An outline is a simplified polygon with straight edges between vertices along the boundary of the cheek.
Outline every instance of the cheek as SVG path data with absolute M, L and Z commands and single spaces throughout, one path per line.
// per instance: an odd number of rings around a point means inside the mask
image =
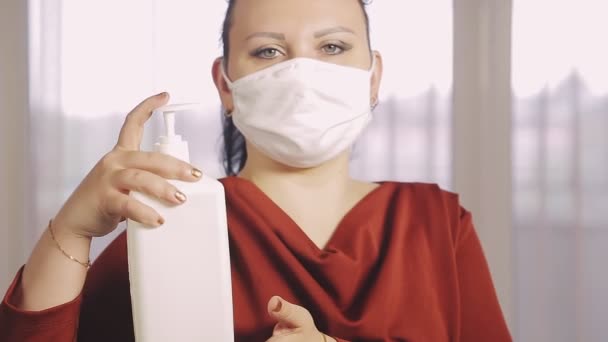
M 232 55 L 228 65 L 227 76 L 230 81 L 234 82 L 261 69 L 256 64 L 252 62 L 250 58 L 245 58 L 236 56 L 232 57 Z
M 233 54 L 230 58 L 228 65 L 228 71 L 227 75 L 229 79 L 233 82 L 247 75 L 247 70 L 249 69 L 247 61 L 238 54 Z
M 266 61 L 255 58 L 250 56 L 249 53 L 239 52 L 230 57 L 228 77 L 233 81 L 235 81 L 250 74 L 254 73 L 267 67 L 272 63 L 267 61 Z
M 372 64 L 372 58 L 368 50 L 360 50 L 355 52 L 354 52 L 348 56 L 348 64 L 351 66 L 359 68 L 365 70 L 369 70 Z
M 369 70 L 372 62 L 372 55 L 368 48 L 366 44 L 360 43 L 356 43 L 354 47 L 350 50 L 345 51 L 342 55 L 334 56 L 330 57 L 330 59 L 334 59 L 337 63 L 366 70 Z

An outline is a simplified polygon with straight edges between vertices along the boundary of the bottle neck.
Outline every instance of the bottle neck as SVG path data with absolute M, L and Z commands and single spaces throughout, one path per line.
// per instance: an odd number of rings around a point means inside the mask
M 190 163 L 189 150 L 187 141 L 182 141 L 164 142 L 162 141 L 155 144 L 155 148 L 156 152 L 159 152 L 165 154 L 170 155 L 185 162 Z

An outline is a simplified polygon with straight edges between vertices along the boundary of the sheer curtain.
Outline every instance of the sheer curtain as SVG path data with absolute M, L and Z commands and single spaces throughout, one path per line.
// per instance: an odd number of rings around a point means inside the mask
M 581 1 L 519 0 L 514 5 L 513 71 L 514 109 L 513 139 L 514 145 L 514 245 L 517 303 L 517 341 L 606 341 L 608 337 L 608 272 L 605 264 L 608 258 L 608 105 L 607 46 L 604 42 L 608 26 L 605 16 L 608 11 L 608 5 L 601 1 L 586 0 Z
M 93 166 L 115 143 L 126 113 L 145 97 L 165 90 L 172 93 L 172 103 L 201 102 L 205 108 L 199 112 L 184 113 L 177 119 L 177 128 L 190 142 L 193 163 L 215 177 L 221 176 L 219 157 L 220 117 L 220 105 L 210 75 L 210 67 L 215 57 L 220 55 L 218 38 L 226 3 L 220 2 L 145 0 L 123 1 L 85 2 L 74 0 L 54 0 L 52 5 L 46 0 L 35 3 L 31 8 L 40 10 L 41 16 L 34 21 L 42 24 L 39 44 L 33 47 L 33 51 L 39 51 L 40 68 L 34 75 L 52 74 L 45 80 L 40 79 L 33 83 L 39 88 L 40 105 L 32 108 L 33 130 L 40 130 L 42 134 L 32 136 L 35 147 L 32 163 L 49 164 L 48 159 L 54 160 L 56 173 L 37 175 L 46 196 L 34 196 L 39 199 L 35 217 L 40 219 L 33 227 L 31 243 L 44 226 L 43 219 L 53 214 Z M 149 150 L 161 132 L 162 124 L 160 117 L 153 117 L 147 125 L 141 149 Z M 123 225 L 112 234 L 94 241 L 91 258 L 95 258 L 111 240 L 123 230 Z
M 452 9 L 450 0 L 434 0 L 425 2 L 409 1 L 390 2 L 378 0 L 368 7 L 371 25 L 372 46 L 383 54 L 385 69 L 382 84 L 380 100 L 371 126 L 358 142 L 354 151 L 351 167 L 354 176 L 369 180 L 384 180 L 415 181 L 439 183 L 443 188 L 451 188 L 451 161 L 450 150 L 451 128 L 452 46 Z

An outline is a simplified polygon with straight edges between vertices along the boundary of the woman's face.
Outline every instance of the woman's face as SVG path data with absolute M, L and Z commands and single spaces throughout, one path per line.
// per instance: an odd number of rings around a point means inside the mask
M 238 0 L 234 9 L 230 37 L 229 54 L 227 64 L 227 75 L 233 81 L 270 66 L 293 58 L 304 57 L 367 70 L 372 66 L 364 14 L 357 0 Z M 233 108 L 231 94 L 221 74 L 221 59 L 214 64 L 213 75 L 224 106 L 229 112 Z M 369 100 L 377 97 L 382 68 L 382 62 L 380 54 L 374 51 L 376 58 L 376 66 L 372 79 L 372 93 Z

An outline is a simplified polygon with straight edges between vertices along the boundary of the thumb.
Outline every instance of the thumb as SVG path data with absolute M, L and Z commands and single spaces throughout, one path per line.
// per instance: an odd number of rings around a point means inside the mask
M 302 307 L 291 303 L 278 296 L 273 296 L 268 303 L 268 312 L 270 316 L 277 320 L 280 324 L 285 326 L 288 328 L 307 328 L 314 327 L 314 322 L 309 311 Z

